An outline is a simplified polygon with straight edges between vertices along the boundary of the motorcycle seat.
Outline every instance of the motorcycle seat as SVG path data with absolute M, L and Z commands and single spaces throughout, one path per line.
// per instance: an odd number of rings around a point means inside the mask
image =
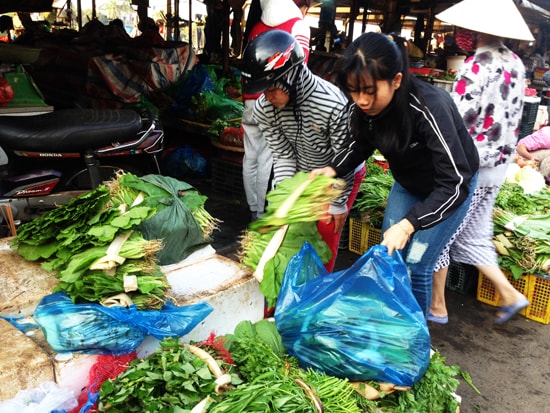
M 141 116 L 135 111 L 130 109 L 63 109 L 40 115 L 10 116 L 0 116 L 0 146 L 16 150 L 52 152 L 84 152 L 85 150 L 99 148 L 109 145 L 131 141 L 136 139 L 138 132 L 143 128 Z

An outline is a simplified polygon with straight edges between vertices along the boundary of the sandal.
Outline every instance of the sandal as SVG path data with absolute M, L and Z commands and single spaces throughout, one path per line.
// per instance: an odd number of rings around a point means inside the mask
M 428 321 L 433 322 L 439 324 L 447 324 L 448 322 L 448 316 L 442 316 L 444 317 L 436 316 L 430 312 L 428 315 L 427 320 Z
M 530 304 L 526 298 L 522 298 L 514 304 L 510 306 L 500 306 L 499 311 L 503 313 L 503 314 L 495 320 L 495 324 L 502 324 L 509 320 L 516 314 L 525 308 Z

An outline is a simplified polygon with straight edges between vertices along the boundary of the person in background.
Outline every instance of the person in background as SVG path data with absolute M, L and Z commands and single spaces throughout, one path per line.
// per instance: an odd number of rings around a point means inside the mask
M 348 46 L 335 66 L 336 82 L 352 100 L 351 113 L 352 141 L 340 146 L 340 151 L 328 167 L 311 173 L 322 173 L 329 176 L 346 176 L 361 159 L 368 159 L 376 149 L 386 158 L 395 181 L 388 198 L 382 226 L 383 238 L 381 244 L 386 246 L 390 255 L 400 250 L 411 277 L 412 292 L 427 318 L 431 304 L 433 269 L 439 255 L 465 216 L 477 178 L 479 161 L 476 149 L 448 92 L 412 76 L 409 71 L 407 44 L 398 36 L 369 32 L 361 35 Z
M 222 46 L 222 34 L 224 18 L 224 2 L 221 0 L 206 0 L 204 1 L 206 8 L 206 19 L 204 29 L 204 35 L 205 39 L 204 44 L 204 52 L 207 56 L 210 63 L 217 63 L 221 62 L 223 53 Z
M 244 52 L 243 59 L 243 90 L 251 94 L 264 92 L 256 101 L 253 112 L 253 116 L 273 156 L 273 180 L 275 185 L 284 179 L 289 178 L 301 171 L 307 172 L 330 164 L 336 153 L 340 152 L 348 141 L 349 129 L 346 107 L 348 102 L 344 94 L 333 84 L 313 74 L 306 65 L 304 49 L 293 36 L 284 30 L 270 30 L 259 35 L 250 42 Z M 342 177 L 346 182 L 346 188 L 343 194 L 329 206 L 327 219 L 318 223 L 318 231 L 332 252 L 332 259 L 324 265 L 328 272 L 332 272 L 337 255 L 340 237 L 348 213 L 355 199 L 365 173 L 364 159 L 359 161 Z
M 459 72 L 452 94 L 471 139 L 479 153 L 480 165 L 478 182 L 468 214 L 436 264 L 433 285 L 433 298 L 428 320 L 442 325 L 448 323 L 448 314 L 445 302 L 445 284 L 450 260 L 474 266 L 492 282 L 501 298 L 501 305 L 496 322 L 504 323 L 529 304 L 528 300 L 512 286 L 498 265 L 496 250 L 492 241 L 493 235 L 492 213 L 499 190 L 505 179 L 508 163 L 513 161 L 522 115 L 525 84 L 525 68 L 519 57 L 504 45 L 502 37 L 533 41 L 530 31 L 512 0 L 464 0 L 437 15 L 438 19 L 470 31 L 475 49 L 474 55 L 467 59 Z M 495 24 L 488 24 L 487 15 L 491 15 Z
M 242 120 L 242 124 L 244 131 L 244 146 L 245 152 L 243 160 L 243 183 L 247 200 L 251 214 L 251 219 L 255 220 L 264 213 L 265 205 L 273 164 L 272 155 L 258 126 L 254 120 L 252 114 L 255 102 L 261 93 L 255 93 L 251 94 L 243 91 L 244 110 Z M 269 30 L 278 29 L 286 31 L 295 37 L 302 48 L 307 62 L 309 54 L 310 30 L 303 18 L 309 6 L 309 0 L 260 0 L 261 12 L 260 20 L 247 33 L 247 42 L 253 39 L 260 34 Z
M 166 43 L 164 39 L 160 34 L 158 25 L 156 23 L 152 18 L 146 17 L 139 20 L 138 27 L 140 34 L 132 39 L 131 43 L 132 47 L 144 48 L 151 47 L 164 47 Z
M 536 165 L 538 165 L 539 172 L 548 180 L 550 177 L 550 126 L 543 126 L 543 127 L 531 134 L 526 136 L 518 141 L 516 148 L 517 154 L 527 161 L 534 161 Z
M 233 15 L 230 28 L 231 40 L 231 52 L 233 56 L 237 57 L 241 55 L 242 49 L 242 40 L 243 36 L 242 23 L 244 13 L 243 8 L 245 0 L 229 0 L 229 4 Z

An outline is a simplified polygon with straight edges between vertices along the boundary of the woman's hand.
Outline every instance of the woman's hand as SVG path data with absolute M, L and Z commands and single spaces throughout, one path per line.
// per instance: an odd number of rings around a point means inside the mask
M 325 167 L 316 169 L 315 169 L 310 172 L 310 177 L 314 177 L 318 175 L 325 175 L 332 178 L 336 177 L 336 172 L 332 167 L 328 166 Z
M 344 213 L 340 214 L 328 214 L 327 218 L 323 219 L 322 222 L 327 225 L 331 223 L 334 219 L 334 232 L 335 234 L 343 230 L 348 215 L 348 211 Z
M 392 226 L 385 231 L 383 235 L 383 240 L 380 244 L 387 246 L 389 255 L 393 254 L 394 250 L 402 250 L 406 245 L 410 239 L 410 237 L 414 231 L 414 227 L 412 225 L 407 219 L 403 219 L 396 224 Z

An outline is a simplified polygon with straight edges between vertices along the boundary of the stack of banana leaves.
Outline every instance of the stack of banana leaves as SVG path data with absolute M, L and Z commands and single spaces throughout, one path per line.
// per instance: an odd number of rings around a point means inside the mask
M 505 183 L 498 194 L 493 213 L 494 233 L 493 241 L 497 249 L 501 268 L 511 271 L 515 279 L 519 279 L 523 274 L 543 274 L 550 275 L 550 190 L 546 187 L 535 193 L 526 194 L 521 185 L 510 183 Z

